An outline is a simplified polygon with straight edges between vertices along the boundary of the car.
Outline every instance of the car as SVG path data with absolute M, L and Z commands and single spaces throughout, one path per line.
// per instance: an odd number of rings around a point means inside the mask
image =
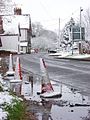
M 48 53 L 56 53 L 58 51 L 56 50 L 48 50 Z

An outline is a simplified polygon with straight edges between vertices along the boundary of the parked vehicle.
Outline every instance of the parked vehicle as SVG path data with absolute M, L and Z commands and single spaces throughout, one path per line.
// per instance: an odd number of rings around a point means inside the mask
M 56 53 L 58 51 L 56 50 L 51 49 L 47 51 L 49 52 L 47 53 Z

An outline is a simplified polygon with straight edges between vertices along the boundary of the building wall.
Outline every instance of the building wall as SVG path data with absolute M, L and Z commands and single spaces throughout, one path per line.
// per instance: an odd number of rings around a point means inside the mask
M 21 31 L 20 41 L 27 41 L 27 31 L 28 30 L 24 29 L 19 30 Z
M 18 52 L 18 36 L 1 36 L 2 46 L 1 48 L 0 46 L 0 49 L 8 51 L 17 52 Z
M 20 43 L 21 43 L 20 46 L 21 50 L 23 53 L 27 53 L 28 46 L 27 42 L 28 44 L 28 38 L 27 29 L 21 29 L 21 30 Z
M 21 29 L 21 36 L 16 35 L 18 36 L 1 36 L 2 46 L 3 47 L 0 47 L 1 50 L 9 51 L 16 52 L 21 52 L 22 50 L 23 53 L 27 53 L 28 51 L 28 37 L 30 37 L 30 35 L 28 35 L 27 29 Z M 20 43 L 20 44 L 17 43 L 21 42 Z M 30 43 L 31 45 L 31 42 Z

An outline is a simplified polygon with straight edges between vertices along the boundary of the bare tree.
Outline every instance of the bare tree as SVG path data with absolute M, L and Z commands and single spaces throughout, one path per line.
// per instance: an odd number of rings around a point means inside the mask
M 44 29 L 40 22 L 34 22 L 36 23 L 32 23 L 32 33 L 33 37 L 31 43 L 32 41 L 32 46 L 33 48 L 37 48 L 43 50 L 50 48 L 55 49 L 55 44 L 54 44 L 57 40 L 57 34 L 52 31 Z
M 43 29 L 43 27 L 40 22 L 34 22 L 36 23 L 32 23 L 32 34 L 36 36 L 40 36 L 40 33 Z
M 83 21 L 82 21 L 84 25 L 86 32 L 86 39 L 90 41 L 90 8 L 88 8 L 83 16 Z

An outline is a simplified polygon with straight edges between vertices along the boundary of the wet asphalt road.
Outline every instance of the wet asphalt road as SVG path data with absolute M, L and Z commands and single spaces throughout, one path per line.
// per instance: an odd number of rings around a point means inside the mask
M 40 57 L 44 58 L 47 66 L 47 68 L 49 75 L 50 79 L 52 79 L 56 81 L 61 82 L 79 89 L 79 90 L 83 92 L 83 94 L 88 94 L 86 95 L 90 96 L 90 62 L 88 61 L 71 60 L 61 59 L 56 59 L 52 57 L 48 56 L 48 54 L 46 53 L 32 53 L 34 54 L 30 54 L 20 55 L 21 59 L 21 62 L 22 66 L 26 71 L 35 73 L 36 74 L 40 75 L 40 71 L 39 60 Z

